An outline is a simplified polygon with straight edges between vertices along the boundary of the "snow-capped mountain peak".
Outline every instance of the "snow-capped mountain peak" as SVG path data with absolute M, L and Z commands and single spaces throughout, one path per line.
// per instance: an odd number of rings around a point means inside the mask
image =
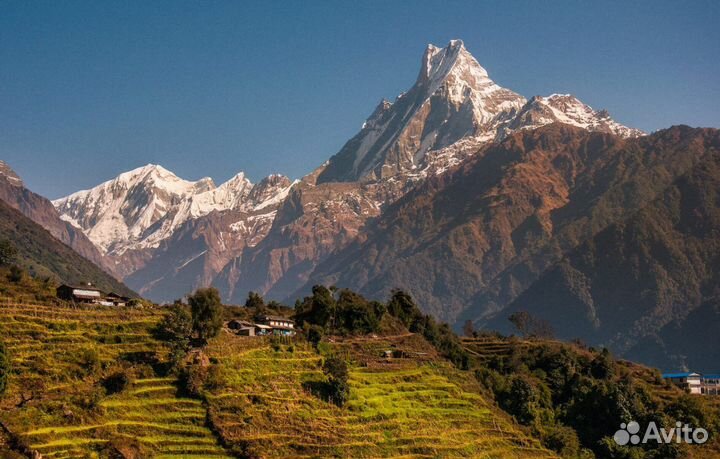
M 172 236 L 176 229 L 189 220 L 196 219 L 216 211 L 238 210 L 247 213 L 259 207 L 275 204 L 284 198 L 292 185 L 287 177 L 272 175 L 254 186 L 242 171 L 217 187 L 210 177 L 194 181 L 185 180 L 159 165 L 150 164 L 120 174 L 116 178 L 105 182 L 91 189 L 78 192 L 53 202 L 63 219 L 82 229 L 96 246 L 104 253 L 122 254 L 128 250 L 139 250 L 158 247 L 161 242 Z
M 487 72 L 465 48 L 462 40 L 453 40 L 443 49 L 430 44 L 423 54 L 419 76 L 412 88 L 397 98 L 393 104 L 383 100 L 363 126 L 362 130 L 344 146 L 340 152 L 332 157 L 327 167 L 318 175 L 318 182 L 366 180 L 388 177 L 416 169 L 428 152 L 446 147 L 467 136 L 483 136 L 488 140 L 492 139 L 498 126 L 509 118 L 526 103 L 525 98 L 494 83 L 489 77 Z
M 614 121 L 606 110 L 597 111 L 582 102 L 571 94 L 552 94 L 546 97 L 536 96 L 532 98 L 524 105 L 516 116 L 502 127 L 498 132 L 497 139 L 501 139 L 509 133 L 518 130 L 532 129 L 555 122 L 559 122 L 576 126 L 589 130 L 612 133 L 624 137 L 636 137 L 644 135 L 642 131 L 628 127 Z
M 488 75 L 486 70 L 480 66 L 465 48 L 464 43 L 460 40 L 451 40 L 446 48 L 441 48 L 432 44 L 428 44 L 422 59 L 422 63 L 417 82 L 419 84 L 425 84 L 436 85 L 442 82 L 450 72 L 461 60 L 470 61 L 470 66 L 474 70 L 473 74 L 468 76 L 478 77 L 481 79 L 489 79 Z
M 490 122 L 503 112 L 519 108 L 526 101 L 523 97 L 498 85 L 490 78 L 488 73 L 466 49 L 462 40 L 451 40 L 445 48 L 439 48 L 433 45 L 429 45 L 423 57 L 422 68 L 416 84 L 427 86 L 428 97 L 441 90 L 450 102 L 458 105 L 464 103 L 469 99 L 472 104 L 474 119 L 478 126 Z

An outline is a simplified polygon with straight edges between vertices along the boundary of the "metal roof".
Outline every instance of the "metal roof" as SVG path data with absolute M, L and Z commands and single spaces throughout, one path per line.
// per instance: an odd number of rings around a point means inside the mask
M 666 373 L 662 374 L 663 379 L 664 378 L 684 378 L 692 376 L 702 376 L 698 373 L 690 372 L 685 372 L 683 373 Z
M 277 316 L 267 315 L 262 317 L 263 320 L 269 320 L 282 321 L 294 323 L 294 320 L 280 316 Z
M 57 287 L 60 288 L 64 288 L 62 287 L 78 290 L 76 289 L 83 290 L 89 290 L 93 291 L 102 292 L 101 290 L 91 285 L 72 285 L 64 284 Z

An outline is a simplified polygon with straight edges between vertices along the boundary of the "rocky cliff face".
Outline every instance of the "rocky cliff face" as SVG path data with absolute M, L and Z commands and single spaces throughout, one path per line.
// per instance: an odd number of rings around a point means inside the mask
M 12 170 L 8 164 L 0 160 L 0 199 L 19 211 L 27 217 L 47 230 L 51 235 L 71 248 L 81 255 L 107 271 L 113 274 L 112 265 L 106 262 L 99 251 L 83 232 L 61 219 L 60 215 L 50 201 L 26 188 L 21 178 Z
M 242 255 L 229 263 L 215 282 L 232 302 L 242 302 L 249 291 L 259 291 L 273 298 L 285 298 L 306 282 L 317 263 L 357 238 L 367 220 L 380 214 L 383 203 L 391 200 L 394 188 L 375 183 L 370 184 L 348 183 L 327 183 L 316 185 L 304 182 L 294 187 L 279 209 L 268 235 L 256 246 L 245 250 Z

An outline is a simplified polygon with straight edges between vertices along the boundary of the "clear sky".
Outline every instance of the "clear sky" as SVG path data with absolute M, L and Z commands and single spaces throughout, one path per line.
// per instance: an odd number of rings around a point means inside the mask
M 189 180 L 210 175 L 218 184 L 243 169 L 254 182 L 274 171 L 298 178 L 322 163 L 354 135 L 382 97 L 392 99 L 414 83 L 426 43 L 444 44 L 459 37 L 497 83 L 527 96 L 570 92 L 597 109 L 606 108 L 619 122 L 650 131 L 676 124 L 720 127 L 720 1 L 525 1 L 275 1 L 43 1 L 0 1 L 0 159 L 7 160 L 34 190 L 52 199 L 96 184 L 146 163 L 158 163 Z

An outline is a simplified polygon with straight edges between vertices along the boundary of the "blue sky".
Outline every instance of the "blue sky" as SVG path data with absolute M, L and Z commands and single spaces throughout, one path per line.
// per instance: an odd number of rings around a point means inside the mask
M 720 127 L 720 2 L 472 1 L 345 1 L 244 2 L 156 1 L 6 1 L 0 2 L 0 158 L 9 162 L 32 189 L 52 199 L 97 184 L 123 171 L 149 163 L 159 163 L 188 180 L 210 175 L 218 184 L 243 169 L 254 182 L 275 171 L 297 178 L 317 167 L 355 134 L 382 96 L 392 99 L 413 84 L 426 43 L 444 44 L 459 37 L 497 83 L 527 96 L 568 91 L 595 108 L 606 108 L 621 123 L 651 131 L 675 124 Z

